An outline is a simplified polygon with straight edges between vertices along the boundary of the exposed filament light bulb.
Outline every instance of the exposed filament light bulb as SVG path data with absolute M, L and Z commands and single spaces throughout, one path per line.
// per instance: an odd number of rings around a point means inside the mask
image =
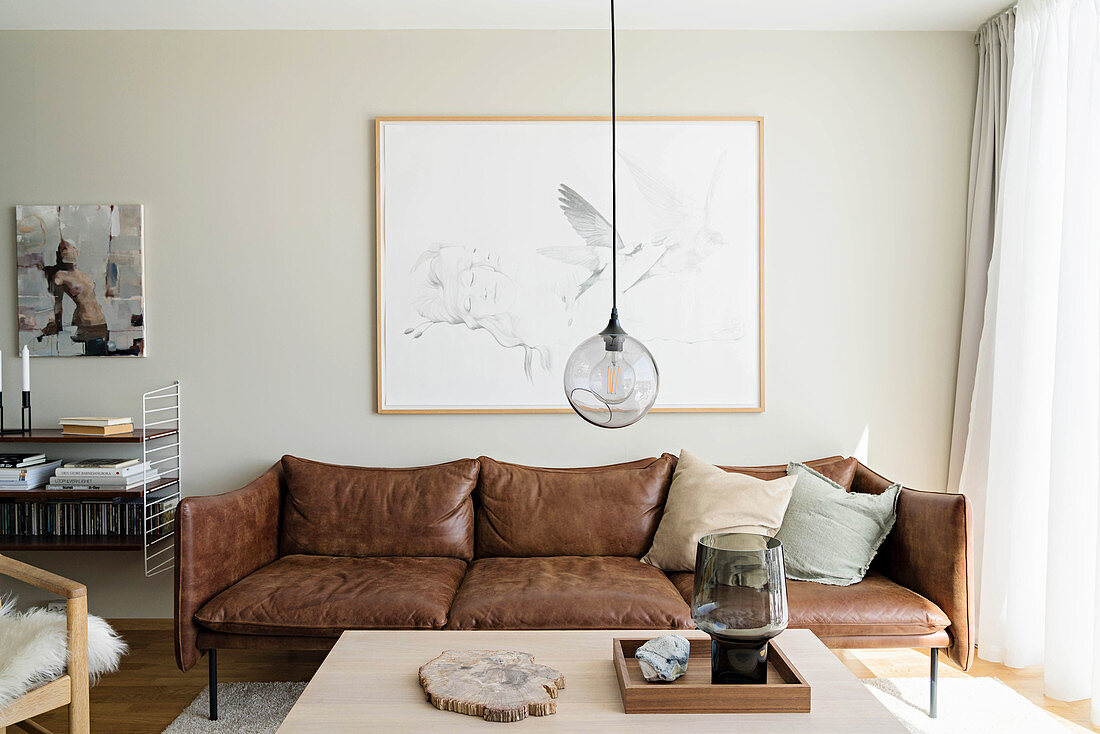
M 617 350 L 607 349 L 603 357 L 593 368 L 590 375 L 589 388 L 607 403 L 613 405 L 618 405 L 629 399 L 633 393 L 635 385 L 635 372 L 627 360 L 623 359 L 621 347 Z

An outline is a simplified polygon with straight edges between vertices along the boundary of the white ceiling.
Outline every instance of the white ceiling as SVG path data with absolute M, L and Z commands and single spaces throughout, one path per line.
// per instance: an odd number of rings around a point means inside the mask
M 603 0 L 0 0 L 0 29 L 476 29 L 586 29 L 607 27 L 607 2 Z M 622 28 L 646 29 L 898 30 L 973 30 L 987 18 L 1004 8 L 1011 0 L 617 0 L 618 25 Z

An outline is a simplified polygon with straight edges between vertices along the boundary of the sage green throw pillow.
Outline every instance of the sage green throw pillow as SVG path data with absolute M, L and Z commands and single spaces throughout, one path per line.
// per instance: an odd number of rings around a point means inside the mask
M 901 485 L 897 483 L 878 495 L 846 492 L 841 486 L 810 468 L 798 463 L 790 463 L 787 469 L 788 476 L 796 476 L 797 480 L 781 526 L 775 537 L 782 542 L 787 578 L 846 587 L 862 580 L 880 546 L 892 528 L 896 518 L 896 504 Z

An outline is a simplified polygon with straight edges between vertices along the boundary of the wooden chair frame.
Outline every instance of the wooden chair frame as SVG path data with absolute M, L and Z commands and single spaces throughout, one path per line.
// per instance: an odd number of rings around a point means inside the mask
M 69 734 L 90 734 L 88 655 L 87 590 L 83 585 L 0 554 L 0 574 L 63 597 L 66 601 L 66 613 L 68 637 L 68 653 L 67 674 L 25 693 L 6 708 L 0 710 L 0 734 L 5 734 L 11 726 L 32 734 L 50 734 L 49 730 L 34 722 L 30 718 L 65 705 L 69 707 Z

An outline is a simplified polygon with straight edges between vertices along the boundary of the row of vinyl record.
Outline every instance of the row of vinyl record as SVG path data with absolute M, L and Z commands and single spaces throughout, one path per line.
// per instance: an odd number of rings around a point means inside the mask
M 113 536 L 142 535 L 144 528 L 143 503 L 139 500 L 126 500 L 106 501 L 94 500 L 55 500 L 39 502 L 0 502 L 0 534 L 42 536 L 88 535 Z M 172 499 L 150 504 L 148 528 L 157 530 L 152 534 L 157 537 L 171 532 L 175 513 L 176 500 Z

